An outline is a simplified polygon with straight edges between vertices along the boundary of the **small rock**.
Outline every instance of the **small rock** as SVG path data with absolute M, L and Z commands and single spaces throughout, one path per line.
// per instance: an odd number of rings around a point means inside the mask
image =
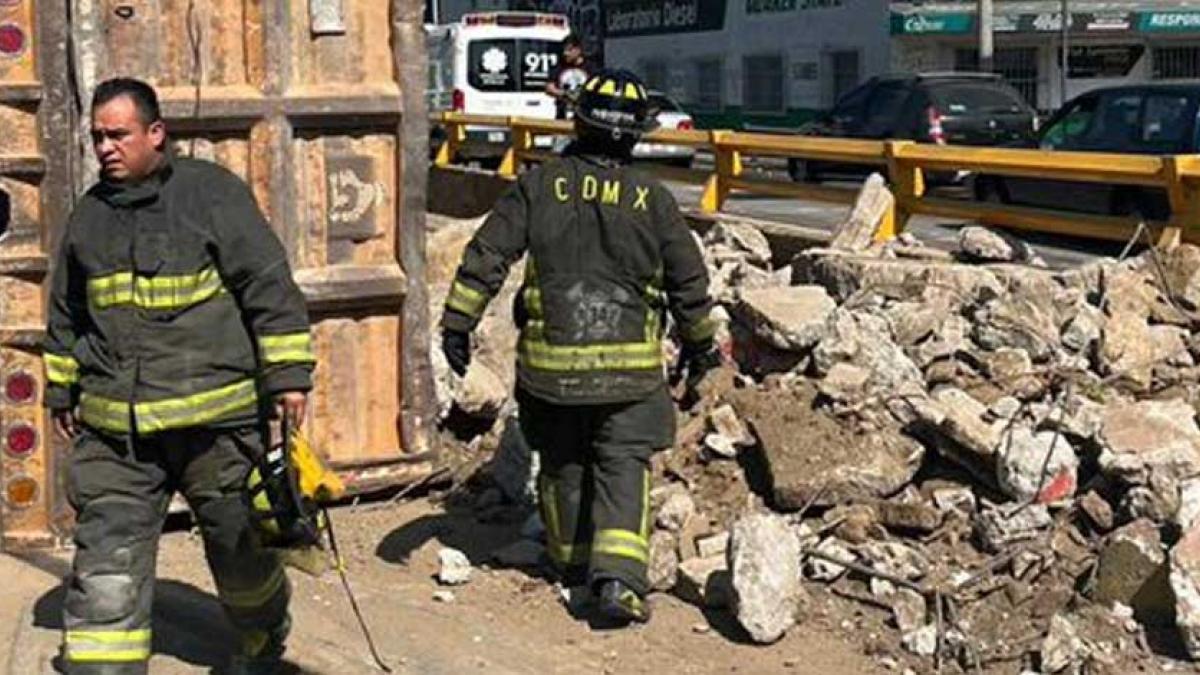
M 992 553 L 999 553 L 1009 545 L 1017 542 L 1033 538 L 1052 525 L 1052 519 L 1045 504 L 1008 504 L 984 509 L 974 523 L 975 532 L 985 550 Z
M 997 400 L 988 408 L 988 412 L 996 418 L 1004 420 L 1011 420 L 1017 415 L 1021 408 L 1021 401 L 1012 396 L 1004 396 Z
M 819 391 L 825 396 L 838 402 L 845 403 L 855 402 L 864 399 L 867 394 L 867 386 L 871 377 L 871 372 L 864 368 L 848 363 L 841 362 L 833 365 L 826 375 L 818 384 Z
M 809 556 L 806 563 L 808 578 L 818 581 L 832 582 L 841 577 L 848 570 L 844 566 L 822 559 Z M 831 557 L 848 562 L 857 562 L 857 556 L 834 537 L 829 537 L 816 546 L 816 550 Z
M 918 629 L 926 623 L 926 605 L 924 597 L 911 589 L 901 588 L 896 591 L 889 603 L 892 610 L 894 622 L 903 634 L 908 634 Z
M 675 537 L 671 532 L 657 531 L 650 536 L 650 556 L 647 573 L 651 589 L 658 591 L 667 591 L 675 586 L 678 578 L 679 559 L 676 550 L 676 542 Z
M 947 487 L 935 489 L 931 493 L 931 498 L 938 509 L 945 513 L 953 511 L 968 517 L 976 511 L 976 498 L 970 487 Z
M 1064 346 L 1076 352 L 1083 352 L 1100 339 L 1105 319 L 1103 312 L 1099 309 L 1090 305 L 1082 305 L 1077 313 L 1067 323 L 1062 332 L 1061 339 Z
M 918 579 L 928 574 L 932 567 L 931 562 L 922 554 L 913 548 L 896 541 L 879 542 L 873 541 L 858 547 L 858 554 L 874 568 L 908 580 Z
M 1087 516 L 1089 520 L 1098 531 L 1105 532 L 1111 530 L 1114 525 L 1114 517 L 1111 505 L 1095 491 L 1090 491 L 1079 500 L 1079 507 Z
M 961 229 L 959 233 L 958 248 L 962 255 L 969 260 L 984 262 L 1014 262 L 1026 260 L 1032 255 L 1025 245 L 1024 248 L 1020 243 L 1011 241 L 1000 234 L 981 226 L 969 226 Z
M 706 435 L 704 441 L 705 448 L 713 457 L 724 459 L 735 459 L 738 454 L 738 448 L 734 440 L 721 434 L 714 433 Z
M 785 518 L 760 513 L 742 518 L 732 527 L 728 556 L 734 592 L 734 609 L 739 622 L 756 642 L 767 644 L 777 641 L 795 622 L 798 611 L 807 598 L 807 593 L 801 585 L 799 541 L 792 535 Z
M 705 634 L 711 631 L 711 627 L 707 624 L 692 624 L 692 632 L 698 634 Z
M 453 592 L 443 590 L 434 592 L 432 596 L 434 601 L 446 604 L 453 603 L 455 599 L 455 596 Z
M 1050 628 L 1044 640 L 1041 652 L 1041 666 L 1043 671 L 1047 673 L 1058 673 L 1073 665 L 1079 664 L 1088 657 L 1089 650 L 1079 635 L 1075 626 L 1065 615 L 1057 614 L 1051 619 Z
M 469 560 L 465 554 L 458 550 L 451 548 L 442 548 L 438 554 L 439 563 L 438 582 L 444 585 L 461 585 L 469 582 L 472 574 L 472 568 Z
M 943 512 L 933 507 L 923 503 L 898 503 L 891 501 L 881 501 L 874 505 L 880 523 L 891 529 L 912 530 L 922 532 L 932 532 L 940 526 L 943 519 Z
M 728 532 L 723 532 L 697 540 L 697 552 L 700 557 L 705 558 L 724 555 L 727 549 L 730 536 Z
M 754 444 L 754 439 L 731 405 L 722 405 L 710 414 L 710 423 L 716 433 L 728 439 L 735 445 L 741 447 L 749 446 Z
M 691 517 L 696 511 L 695 503 L 691 495 L 683 487 L 671 490 L 659 510 L 656 519 L 657 527 L 673 532 L 679 532 Z
M 937 627 L 933 624 L 928 624 L 917 629 L 910 631 L 902 635 L 902 643 L 905 649 L 919 656 L 928 657 L 933 656 L 937 647 Z
M 1200 478 L 1185 479 L 1180 485 L 1179 494 L 1180 503 L 1176 512 L 1174 521 L 1179 528 L 1181 532 L 1187 532 L 1200 523 Z
M 710 558 L 694 558 L 681 563 L 678 569 L 678 580 L 673 591 L 680 599 L 700 607 L 717 608 L 727 607 L 731 599 L 730 578 L 728 564 L 724 556 Z

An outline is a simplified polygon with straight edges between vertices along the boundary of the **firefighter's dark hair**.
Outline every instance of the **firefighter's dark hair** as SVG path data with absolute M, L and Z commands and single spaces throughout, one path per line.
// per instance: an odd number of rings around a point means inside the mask
M 146 127 L 162 119 L 160 107 L 157 95 L 153 87 L 143 81 L 133 78 L 117 77 L 105 81 L 98 85 L 93 95 L 91 107 L 93 111 L 113 100 L 122 96 L 128 96 L 134 104 L 138 112 L 140 120 Z

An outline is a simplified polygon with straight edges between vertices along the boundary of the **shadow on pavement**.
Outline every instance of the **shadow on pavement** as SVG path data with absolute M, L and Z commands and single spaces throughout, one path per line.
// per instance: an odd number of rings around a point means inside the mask
M 227 663 L 231 654 L 230 647 L 235 643 L 235 634 L 216 598 L 192 585 L 172 580 L 159 580 L 156 585 L 153 613 L 153 653 L 172 657 L 192 665 L 217 669 Z M 61 584 L 42 595 L 35 604 L 33 622 L 37 628 L 62 631 L 62 610 L 65 594 L 65 586 Z

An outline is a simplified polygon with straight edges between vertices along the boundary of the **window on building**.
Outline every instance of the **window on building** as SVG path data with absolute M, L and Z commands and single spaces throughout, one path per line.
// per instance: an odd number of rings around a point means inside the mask
M 831 75 L 830 79 L 831 93 L 831 100 L 835 102 L 840 101 L 843 96 L 858 86 L 860 77 L 860 64 L 859 53 L 856 49 L 846 51 L 835 51 L 830 54 L 830 65 Z
M 1073 79 L 1118 78 L 1127 76 L 1144 54 L 1144 45 L 1087 45 L 1069 47 L 1069 77 Z
M 1012 48 L 996 49 L 993 58 L 993 70 L 1020 94 L 1024 100 L 1032 106 L 1037 107 L 1038 70 L 1037 65 L 1037 48 Z M 956 49 L 955 54 L 955 71 L 972 72 L 979 70 L 978 50 L 974 49 Z
M 644 84 L 650 89 L 665 91 L 668 87 L 668 67 L 666 62 L 661 60 L 647 60 L 641 62 L 639 66 Z
M 1152 75 L 1154 79 L 1185 79 L 1200 78 L 1200 46 L 1176 46 L 1171 47 L 1159 47 L 1153 48 L 1152 55 L 1153 64 Z
M 719 57 L 697 59 L 693 63 L 693 69 L 694 77 L 691 95 L 693 103 L 696 109 L 704 111 L 711 111 L 720 110 L 723 104 L 722 95 L 722 63 Z
M 742 87 L 743 106 L 748 112 L 780 113 L 785 111 L 784 85 L 785 87 L 783 57 L 779 54 L 746 56 L 743 60 Z

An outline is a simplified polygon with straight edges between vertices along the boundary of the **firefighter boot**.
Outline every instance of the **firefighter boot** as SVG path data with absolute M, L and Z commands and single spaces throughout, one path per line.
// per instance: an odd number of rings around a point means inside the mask
M 290 631 L 290 619 L 286 619 L 280 624 L 270 631 L 251 630 L 243 634 L 241 652 L 232 657 L 228 670 L 228 675 L 277 675 L 283 672 L 283 657 L 286 639 Z
M 596 595 L 596 609 L 603 621 L 614 626 L 622 627 L 634 622 L 645 623 L 650 620 L 650 608 L 646 600 L 618 579 L 609 579 L 600 583 Z

